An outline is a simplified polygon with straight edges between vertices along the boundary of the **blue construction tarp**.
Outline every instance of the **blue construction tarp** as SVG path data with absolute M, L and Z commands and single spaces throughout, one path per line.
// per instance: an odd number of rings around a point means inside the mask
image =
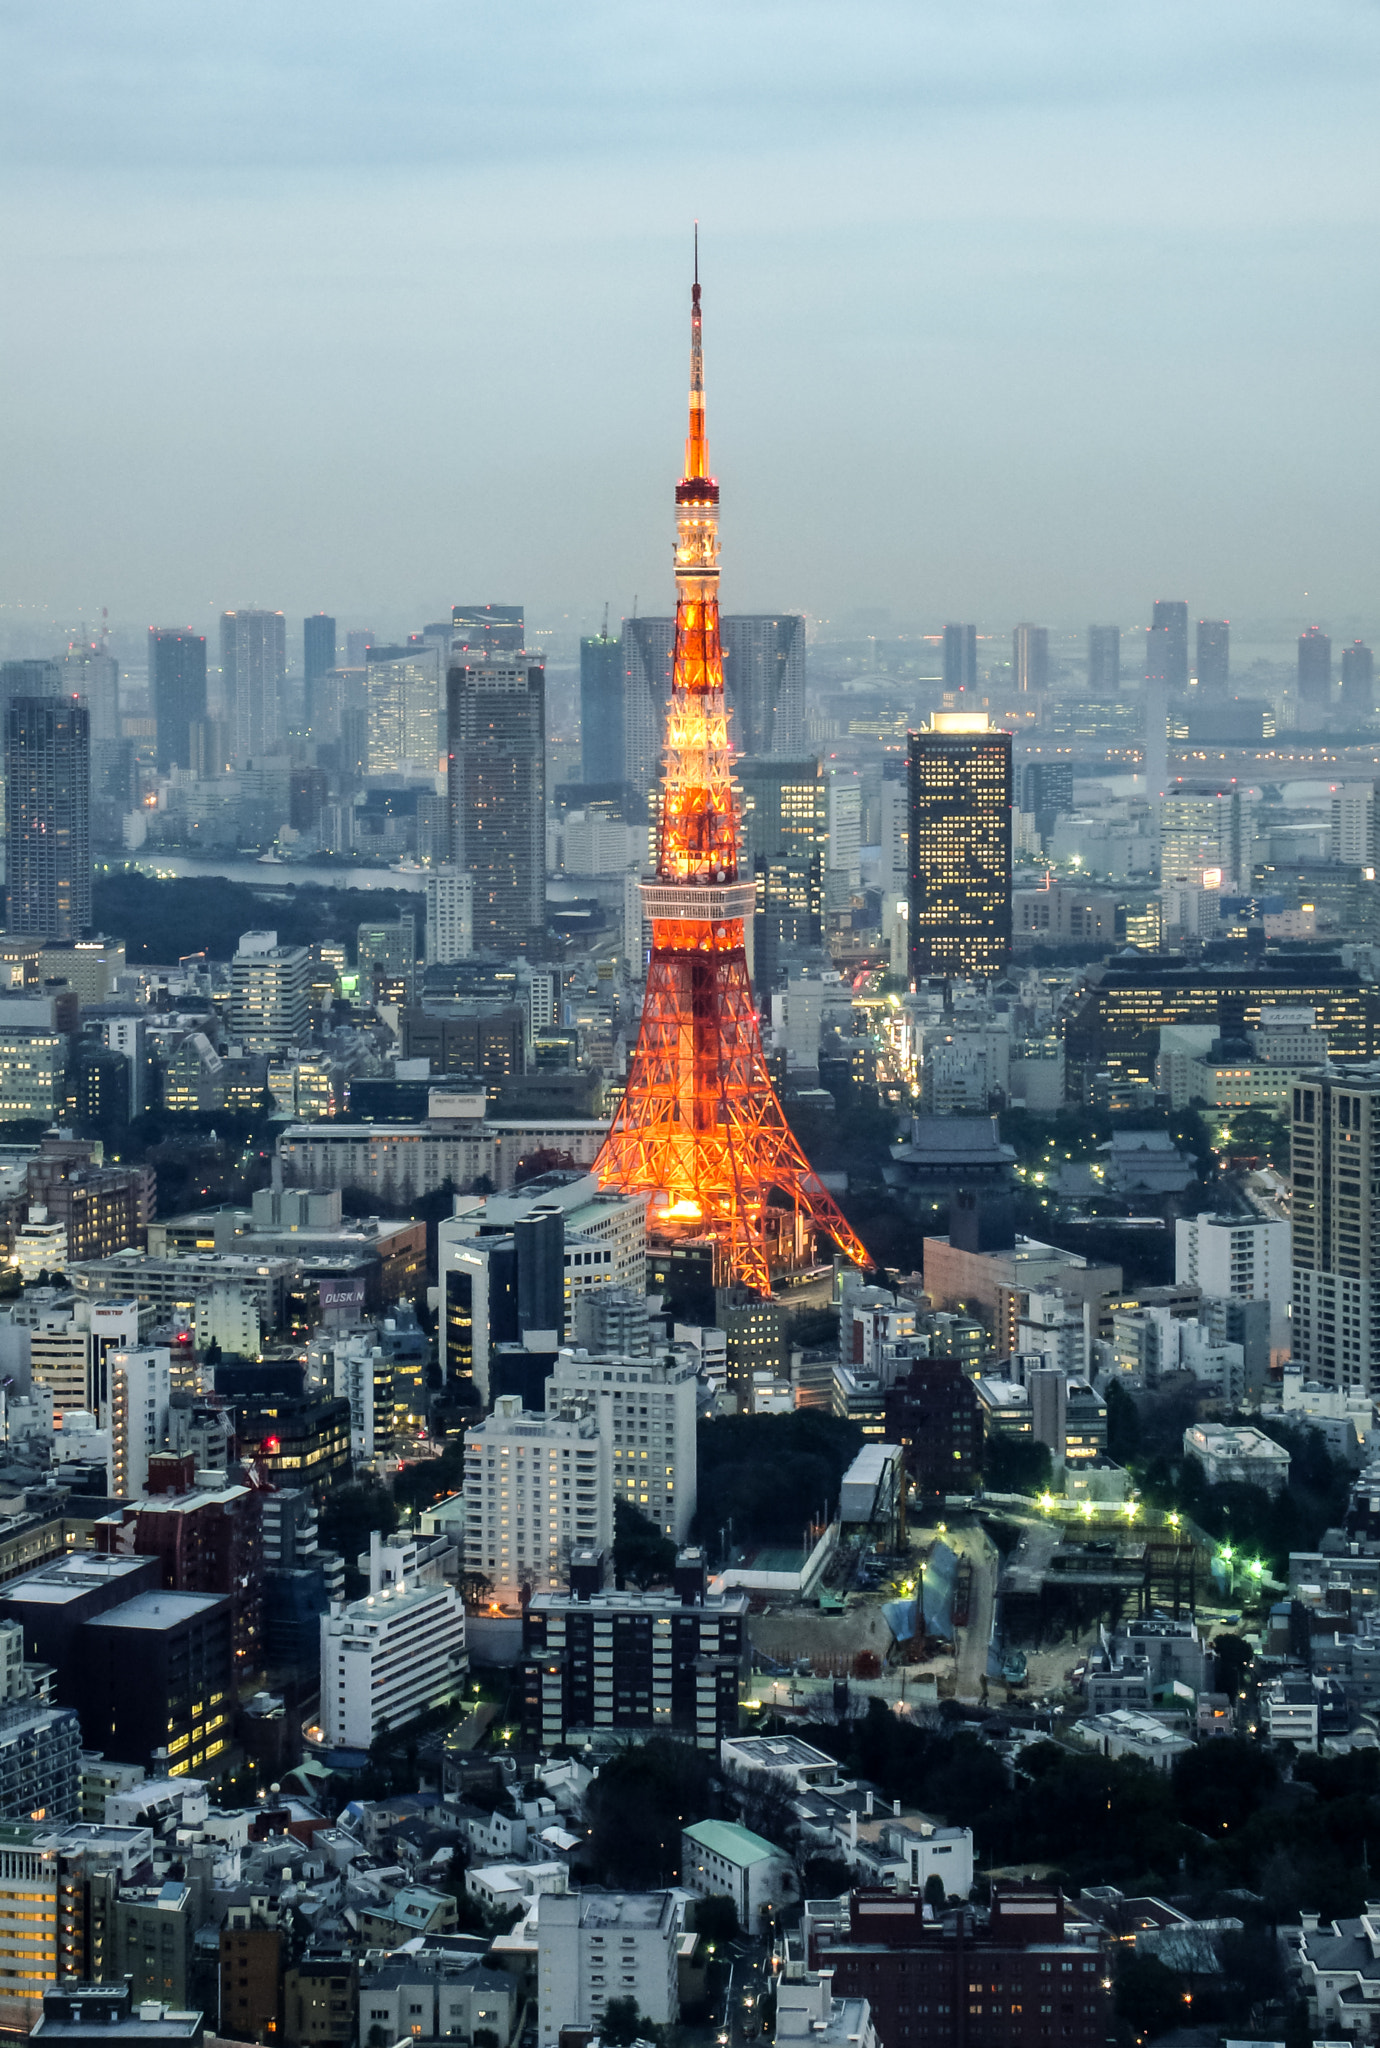
M 923 1596 L 923 1623 L 926 1633 L 951 1639 L 954 1632 L 953 1607 L 959 1560 L 957 1554 L 942 1541 L 936 1541 L 925 1562 L 922 1584 Z

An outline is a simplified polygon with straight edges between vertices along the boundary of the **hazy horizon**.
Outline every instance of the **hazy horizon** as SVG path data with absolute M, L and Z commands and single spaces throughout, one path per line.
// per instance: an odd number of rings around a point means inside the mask
M 540 0 L 516 14 L 432 1 L 183 8 L 162 0 L 49 8 L 14 0 L 0 12 L 4 412 L 0 634 L 10 652 L 39 621 L 186 624 L 209 633 L 227 606 L 281 607 L 293 638 L 310 609 L 391 633 L 462 597 L 523 602 L 534 625 L 571 633 L 671 605 L 672 489 L 683 447 L 691 220 L 700 217 L 711 453 L 723 486 L 724 608 L 922 621 L 1144 622 L 1155 595 L 1186 597 L 1191 613 L 1268 622 L 1280 641 L 1315 620 L 1348 639 L 1376 618 L 1374 248 L 1380 15 L 1371 3 L 1167 5 L 1136 14 L 1086 4 L 705 4 L 694 17 L 599 0 L 576 15 Z

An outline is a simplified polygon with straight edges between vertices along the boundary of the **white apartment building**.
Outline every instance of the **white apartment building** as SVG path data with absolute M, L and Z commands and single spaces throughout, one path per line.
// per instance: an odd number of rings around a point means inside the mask
M 571 1547 L 596 1547 L 608 1554 L 613 1540 L 613 1494 L 611 1444 L 592 1409 L 538 1416 L 524 1413 L 519 1396 L 500 1396 L 490 1417 L 466 1435 L 464 1485 L 465 1515 L 464 1557 L 466 1570 L 484 1575 L 499 1599 L 515 1599 L 525 1584 L 535 1591 L 551 1591 L 566 1583 Z
M 1373 783 L 1347 783 L 1334 789 L 1331 796 L 1330 819 L 1330 856 L 1333 861 L 1352 865 L 1373 866 L 1376 860 L 1375 831 L 1375 787 Z
M 578 1349 L 562 1349 L 547 1387 L 548 1414 L 562 1412 L 572 1404 L 589 1403 L 597 1417 L 600 1434 L 610 1450 L 612 1496 L 638 1508 L 680 1547 L 688 1541 L 697 1491 L 696 1436 L 698 1353 L 691 1344 L 658 1348 L 646 1358 L 591 1356 Z
M 1175 1220 L 1175 1283 L 1197 1285 L 1204 1296 L 1270 1301 L 1271 1309 L 1271 1350 L 1287 1348 L 1290 1340 L 1289 1305 L 1291 1289 L 1291 1230 L 1288 1221 L 1257 1216 L 1199 1216 Z
M 327 1745 L 367 1751 L 383 1724 L 393 1730 L 431 1709 L 452 1703 L 462 1690 L 467 1668 L 464 1608 L 455 1587 L 407 1580 L 385 1586 L 379 1571 L 374 1572 L 375 1591 L 355 1602 L 335 1602 L 321 1618 L 321 1680 L 320 1723 Z
M 1273 1496 L 1281 1493 L 1288 1484 L 1291 1456 L 1283 1447 L 1253 1427 L 1201 1422 L 1186 1429 L 1183 1438 L 1184 1453 L 1198 1458 L 1209 1485 L 1244 1483 L 1256 1486 Z
M 33 1385 L 50 1390 L 57 1426 L 67 1411 L 97 1411 L 109 1393 L 102 1362 L 111 1349 L 135 1350 L 139 1342 L 139 1305 L 134 1301 L 91 1303 L 80 1299 L 71 1308 L 35 1298 L 32 1290 L 28 1298 L 8 1308 L 3 1322 L 14 1330 L 14 1341 L 26 1347 Z
M 682 1915 L 673 1892 L 640 1893 L 592 1892 L 541 1896 L 537 1902 L 538 1964 L 538 2023 L 540 2048 L 555 2048 L 562 2026 L 598 2028 L 609 2000 L 632 1998 L 645 2019 L 655 2026 L 667 2026 L 679 2019 L 678 1954 Z
M 111 1436 L 111 1482 L 114 1495 L 140 1497 L 147 1489 L 149 1453 L 167 1446 L 171 1395 L 171 1366 L 168 1348 L 112 1350 L 107 1357 L 108 1407 L 103 1419 Z
M 276 930 L 255 930 L 242 935 L 231 965 L 230 1027 L 232 1036 L 246 1051 L 281 1053 L 307 1039 L 309 1024 L 310 953 L 305 946 L 279 946 Z
M 429 871 L 426 880 L 426 960 L 432 964 L 444 964 L 471 957 L 473 951 L 473 875 L 449 863 Z

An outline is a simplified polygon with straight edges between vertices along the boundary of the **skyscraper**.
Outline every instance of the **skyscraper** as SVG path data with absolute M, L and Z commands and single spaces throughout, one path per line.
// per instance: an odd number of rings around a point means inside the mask
M 1307 629 L 1298 637 L 1298 694 L 1300 701 L 1323 707 L 1329 704 L 1331 691 L 1331 638 L 1320 628 L 1315 626 Z
M 160 773 L 166 773 L 173 767 L 192 768 L 191 726 L 207 718 L 207 662 L 205 637 L 185 630 L 149 628 L 148 674 L 157 730 L 157 762 Z
M 1121 631 L 1119 627 L 1090 625 L 1088 629 L 1088 677 L 1090 694 L 1100 697 L 1115 697 L 1120 690 L 1120 667 Z
M 117 744 L 121 739 L 117 660 L 99 644 L 87 642 L 72 645 L 61 664 L 60 687 L 63 693 L 83 697 L 89 710 L 91 745 Z
M 977 679 L 976 644 L 976 624 L 946 624 L 943 630 L 943 686 L 946 691 L 969 690 L 975 688 Z
M 1291 1125 L 1293 1305 L 1291 1348 L 1304 1380 L 1371 1399 L 1380 1391 L 1380 1240 L 1376 1233 L 1380 1199 L 1371 1191 L 1380 1185 L 1380 1078 L 1372 1068 L 1368 1073 L 1304 1079 L 1293 1088 Z
M 817 758 L 805 757 L 797 760 L 747 759 L 736 762 L 736 773 L 742 792 L 742 870 L 754 878 L 756 889 L 754 925 L 754 982 L 760 991 L 774 987 L 782 945 L 803 947 L 821 944 L 824 932 L 824 871 L 828 836 L 827 787 Z
M 221 683 L 223 714 L 230 729 L 232 754 L 241 765 L 276 751 L 284 729 L 283 705 L 286 670 L 284 614 L 253 609 L 225 612 L 221 619 Z
M 1226 693 L 1229 682 L 1230 622 L 1199 619 L 1196 629 L 1196 669 L 1198 688 L 1201 695 L 1221 695 Z
M 580 639 L 581 779 L 587 785 L 616 785 L 624 782 L 624 678 L 622 642 L 604 634 Z
M 521 653 L 525 643 L 525 615 L 523 606 L 472 604 L 456 604 L 452 611 L 453 648 L 483 660 Z
M 650 794 L 661 773 L 666 704 L 670 696 L 675 629 L 673 617 L 643 617 L 623 620 L 622 641 L 624 664 L 623 726 L 624 780 L 644 797 Z
M 330 672 L 336 667 L 337 655 L 336 619 L 328 615 L 319 613 L 305 618 L 303 622 L 303 673 L 308 689 L 316 678 Z
M 433 646 L 421 644 L 370 647 L 365 672 L 365 707 L 367 716 L 366 773 L 398 772 L 410 768 L 434 775 L 441 751 L 440 686 L 437 652 Z
M 1156 600 L 1153 607 L 1152 623 L 1147 633 L 1146 682 L 1160 684 L 1169 693 L 1183 693 L 1188 687 L 1188 607 L 1185 601 Z
M 58 940 L 79 940 L 91 923 L 90 792 L 90 741 L 88 708 L 76 698 L 16 696 L 5 707 L 7 929 L 12 933 Z
M 926 729 L 909 734 L 910 978 L 934 975 L 989 977 L 1002 973 L 1010 956 L 1012 924 L 1012 740 L 1009 732 L 994 730 L 985 714 L 938 712 Z
M 1014 629 L 1012 665 L 1014 688 L 1021 693 L 1043 690 L 1048 684 L 1048 628 L 1023 622 Z
M 788 758 L 798 755 L 804 747 L 806 664 L 805 619 L 799 615 L 725 615 L 720 619 L 726 702 L 730 718 L 730 740 L 736 754 Z
M 1343 649 L 1341 672 L 1341 708 L 1349 714 L 1364 719 L 1374 710 L 1374 659 L 1372 650 L 1363 642 L 1357 641 Z
M 452 863 L 474 877 L 473 940 L 476 949 L 508 955 L 540 948 L 545 938 L 545 677 L 540 661 L 519 655 L 482 661 L 453 656 L 447 679 L 448 785 Z

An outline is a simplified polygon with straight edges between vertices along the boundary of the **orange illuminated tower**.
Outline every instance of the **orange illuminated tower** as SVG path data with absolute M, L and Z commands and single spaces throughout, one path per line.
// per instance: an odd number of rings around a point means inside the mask
M 828 1196 L 789 1129 L 767 1072 L 745 953 L 745 921 L 754 914 L 755 883 L 739 876 L 739 841 L 719 634 L 718 484 L 709 473 L 703 380 L 700 290 L 696 266 L 692 298 L 690 415 L 684 476 L 677 487 L 676 626 L 656 878 L 642 885 L 644 912 L 652 920 L 653 940 L 639 1039 L 629 1068 L 626 1093 L 596 1166 L 603 1184 L 649 1195 L 648 1232 L 654 1240 L 713 1239 L 716 1283 L 768 1294 L 772 1272 L 805 1262 L 813 1233 L 825 1234 L 861 1266 L 869 1263 L 865 1249 Z

